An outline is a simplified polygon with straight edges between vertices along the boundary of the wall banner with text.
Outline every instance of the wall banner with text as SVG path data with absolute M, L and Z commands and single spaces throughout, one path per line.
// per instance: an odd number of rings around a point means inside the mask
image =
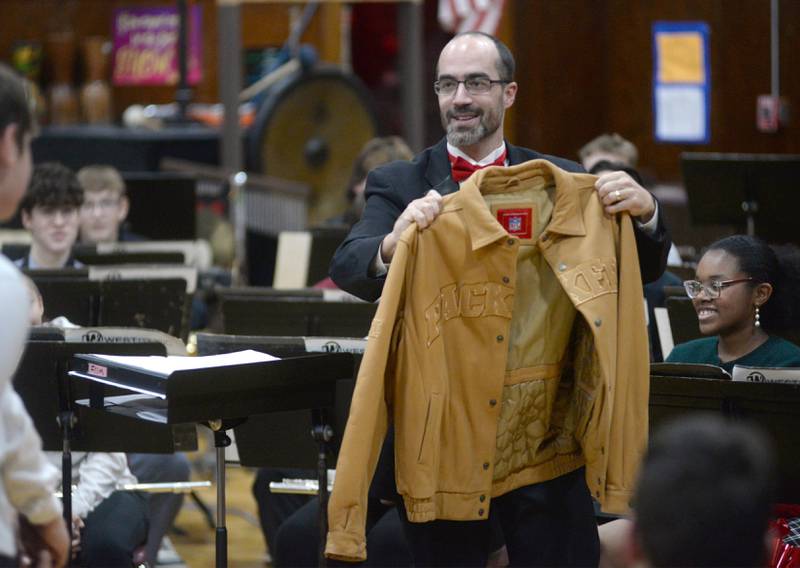
M 179 73 L 178 54 L 179 16 L 177 7 L 153 7 L 115 9 L 113 26 L 114 48 L 113 81 L 114 85 L 177 85 Z M 190 85 L 196 85 L 202 78 L 201 6 L 193 4 L 188 11 L 187 34 L 187 78 Z

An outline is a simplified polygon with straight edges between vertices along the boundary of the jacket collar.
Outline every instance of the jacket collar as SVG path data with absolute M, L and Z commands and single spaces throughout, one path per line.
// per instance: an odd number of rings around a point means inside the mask
M 508 193 L 539 185 L 543 187 L 554 184 L 556 189 L 554 206 L 551 220 L 545 231 L 566 236 L 584 236 L 586 231 L 580 206 L 579 188 L 591 186 L 595 177 L 584 174 L 572 174 L 565 172 L 548 161 L 539 159 L 508 167 L 490 167 L 479 171 L 462 184 L 457 199 L 464 212 L 474 251 L 500 239 L 508 237 L 508 233 L 494 217 L 483 199 L 483 194 L 498 193 Z

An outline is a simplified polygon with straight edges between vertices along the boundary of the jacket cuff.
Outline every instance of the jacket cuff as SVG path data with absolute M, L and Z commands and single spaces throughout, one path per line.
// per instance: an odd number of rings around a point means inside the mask
M 605 498 L 602 502 L 601 509 L 603 512 L 621 515 L 626 515 L 630 513 L 631 509 L 630 503 L 631 504 L 633 497 L 633 491 L 616 489 L 614 490 L 606 490 L 605 494 Z
M 366 560 L 367 556 L 366 551 L 366 541 L 365 536 L 343 531 L 329 531 L 327 538 L 325 552 L 326 557 L 342 561 L 351 562 L 358 562 Z

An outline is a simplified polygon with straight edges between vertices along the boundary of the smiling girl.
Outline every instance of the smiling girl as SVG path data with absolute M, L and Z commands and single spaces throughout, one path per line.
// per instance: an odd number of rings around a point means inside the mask
M 751 236 L 735 235 L 718 241 L 711 245 L 698 263 L 695 280 L 686 281 L 684 285 L 697 313 L 701 333 L 707 337 L 677 345 L 667 358 L 667 362 L 704 363 L 718 365 L 731 372 L 735 364 L 754 366 L 777 367 L 800 367 L 800 347 L 775 335 L 800 327 L 800 250 L 794 247 L 774 248 Z

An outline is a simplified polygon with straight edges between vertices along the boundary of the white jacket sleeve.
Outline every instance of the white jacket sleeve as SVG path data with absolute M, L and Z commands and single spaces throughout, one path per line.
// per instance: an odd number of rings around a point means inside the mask
M 0 256 L 0 337 L 0 474 L 2 478 L 0 505 L 3 522 L 2 534 L 7 535 L 6 528 L 15 511 L 20 512 L 32 522 L 38 524 L 49 522 L 61 513 L 60 501 L 52 495 L 60 476 L 58 470 L 51 465 L 41 450 L 41 440 L 20 398 L 11 385 L 11 378 L 17 367 L 23 352 L 28 330 L 30 298 L 18 270 L 4 257 Z
M 44 524 L 61 515 L 61 502 L 53 495 L 60 479 L 60 472 L 47 459 L 41 449 L 41 440 L 18 395 L 9 385 L 5 385 L 0 396 L 0 411 L 2 418 L 2 443 L 5 451 L 2 466 L 3 488 L 12 506 L 34 524 Z

